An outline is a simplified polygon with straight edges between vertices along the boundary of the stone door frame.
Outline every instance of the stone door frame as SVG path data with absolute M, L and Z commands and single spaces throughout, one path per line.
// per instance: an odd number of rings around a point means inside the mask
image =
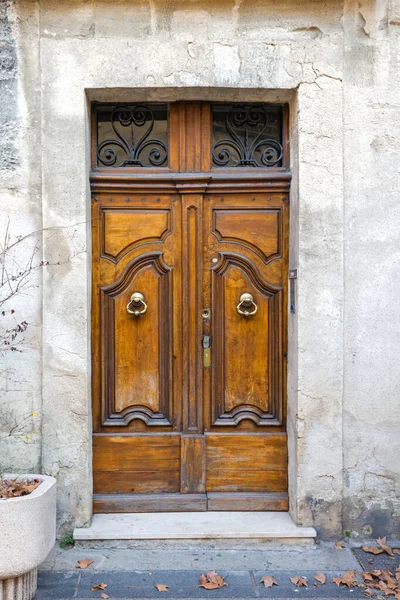
M 91 240 L 89 172 L 90 168 L 90 101 L 120 102 L 194 100 L 286 102 L 290 105 L 291 223 L 290 268 L 298 268 L 296 287 L 296 313 L 289 316 L 288 393 L 289 491 L 290 513 L 297 525 L 320 527 L 321 535 L 340 534 L 342 499 L 343 291 L 343 181 L 342 82 L 328 78 L 283 90 L 241 89 L 200 87 L 196 88 L 87 88 L 87 78 L 96 80 L 95 75 L 73 78 L 73 64 L 66 79 L 58 78 L 65 88 L 45 84 L 42 99 L 42 144 L 44 260 L 50 260 L 51 265 L 44 274 L 43 301 L 43 472 L 58 477 L 60 526 L 84 526 L 90 522 L 92 507 L 90 310 Z M 44 76 L 52 82 L 50 69 Z

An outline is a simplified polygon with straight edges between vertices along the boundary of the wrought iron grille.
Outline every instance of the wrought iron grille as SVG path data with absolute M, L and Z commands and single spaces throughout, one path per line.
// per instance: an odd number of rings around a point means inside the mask
M 212 106 L 212 128 L 213 132 L 212 161 L 215 167 L 248 167 L 265 168 L 277 166 L 282 166 L 283 153 L 282 140 L 282 107 L 263 104 L 217 104 Z
M 121 104 L 117 105 L 97 105 L 97 146 L 96 150 L 97 164 L 109 167 L 125 167 L 129 166 L 142 167 L 166 167 L 168 163 L 168 108 L 166 104 Z

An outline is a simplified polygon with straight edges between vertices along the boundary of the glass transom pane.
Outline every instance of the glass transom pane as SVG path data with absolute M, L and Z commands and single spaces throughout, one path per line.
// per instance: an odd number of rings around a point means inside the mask
M 164 104 L 109 104 L 97 106 L 97 136 L 96 161 L 98 166 L 115 167 L 168 167 L 168 106 Z
M 266 168 L 282 166 L 283 151 L 282 142 L 282 107 L 259 103 L 253 104 L 221 104 L 212 105 L 212 163 L 214 167 L 245 167 Z

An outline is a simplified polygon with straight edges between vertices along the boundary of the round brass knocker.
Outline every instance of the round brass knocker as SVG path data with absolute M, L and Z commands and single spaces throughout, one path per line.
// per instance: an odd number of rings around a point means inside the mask
M 237 312 L 241 315 L 247 317 L 255 315 L 258 309 L 258 307 L 254 300 L 252 294 L 248 293 L 244 293 L 240 295 L 239 303 L 237 306 Z M 250 309 L 253 307 L 252 311 Z
M 134 292 L 131 297 L 129 302 L 126 307 L 128 314 L 136 316 L 140 316 L 145 314 L 148 308 L 148 307 L 145 301 L 144 295 L 140 292 Z

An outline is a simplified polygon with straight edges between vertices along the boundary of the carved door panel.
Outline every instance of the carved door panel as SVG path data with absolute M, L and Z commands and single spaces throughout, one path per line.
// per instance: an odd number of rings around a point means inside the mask
M 181 327 L 179 316 L 181 299 L 179 203 L 175 202 L 176 196 L 123 194 L 99 194 L 93 203 L 93 308 L 94 454 L 94 492 L 103 494 L 128 493 L 180 492 L 180 442 L 175 432 L 180 429 L 181 418 L 180 371 Z M 142 297 L 135 298 L 134 293 L 141 293 Z
M 225 502 L 230 501 L 236 506 L 271 507 L 274 498 L 283 502 L 287 489 L 287 469 L 286 436 L 284 428 L 284 410 L 286 355 L 286 303 L 288 214 L 285 194 L 207 194 L 206 201 L 204 272 L 205 276 L 204 303 L 210 307 L 210 317 L 205 320 L 205 328 L 211 335 L 212 363 L 205 392 L 207 440 L 207 474 L 206 487 L 209 494 L 209 509 L 222 510 Z

